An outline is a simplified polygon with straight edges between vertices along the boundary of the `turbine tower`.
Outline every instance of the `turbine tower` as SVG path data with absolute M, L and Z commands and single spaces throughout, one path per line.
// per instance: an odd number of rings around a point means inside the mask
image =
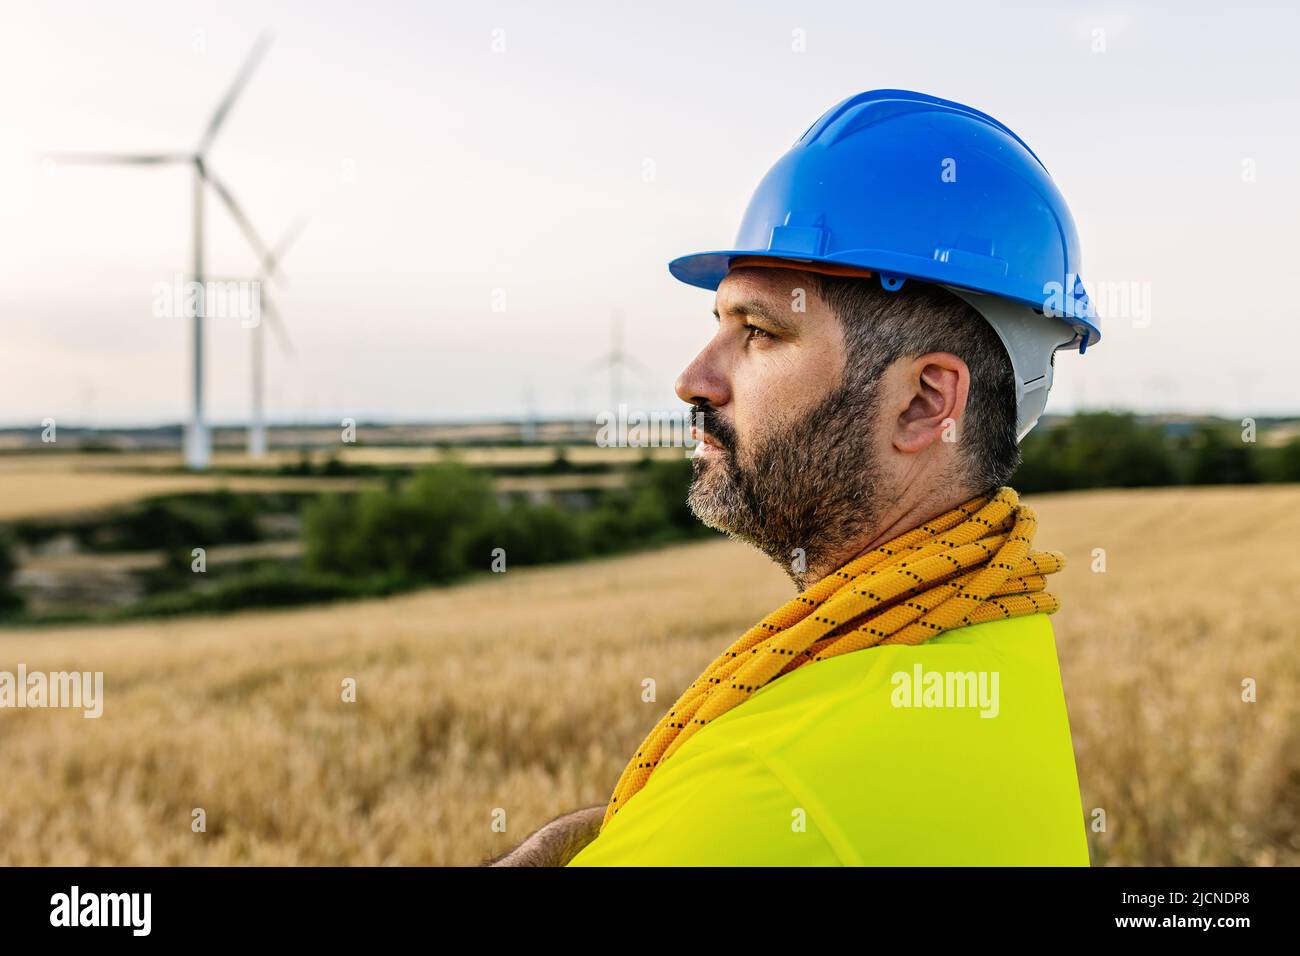
M 520 437 L 523 442 L 530 444 L 537 441 L 539 430 L 539 423 L 536 405 L 536 397 L 531 380 L 526 379 L 521 395 L 523 403 L 523 416 L 520 423 Z
M 55 154 L 57 161 L 101 165 L 190 165 L 193 170 L 192 230 L 193 240 L 193 281 L 203 288 L 204 280 L 204 211 L 205 185 L 210 186 L 235 220 L 261 262 L 266 262 L 270 254 L 228 188 L 215 174 L 207 158 L 215 137 L 269 45 L 270 36 L 262 34 L 211 117 L 204 133 L 194 151 L 190 153 L 138 154 Z M 196 470 L 206 469 L 211 459 L 211 438 L 204 415 L 203 308 L 198 308 L 193 319 L 192 415 L 185 435 L 184 456 L 187 467 Z
M 273 329 L 280 349 L 287 356 L 293 356 L 294 350 L 279 310 L 267 292 L 267 287 L 272 277 L 283 283 L 284 275 L 277 268 L 304 225 L 300 220 L 291 229 L 264 261 L 260 270 L 251 280 L 247 277 L 213 279 L 222 283 L 257 282 L 261 321 L 252 327 L 250 364 L 251 390 L 250 413 L 247 438 L 247 451 L 251 458 L 263 458 L 267 451 L 267 436 L 264 414 L 264 359 L 263 328 L 268 325 Z
M 301 221 L 294 225 L 264 261 L 257 279 L 261 296 L 261 309 L 264 319 L 254 327 L 251 342 L 251 412 L 248 436 L 248 454 L 253 458 L 263 458 L 267 451 L 267 435 L 264 414 L 264 375 L 263 326 L 269 324 L 275 332 L 280 348 L 286 355 L 291 356 L 293 351 L 281 314 L 266 292 L 266 287 L 273 275 L 279 279 L 278 266 L 304 225 Z

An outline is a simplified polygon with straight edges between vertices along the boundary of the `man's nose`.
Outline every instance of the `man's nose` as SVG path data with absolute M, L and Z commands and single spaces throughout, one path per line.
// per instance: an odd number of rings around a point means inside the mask
M 688 404 L 694 405 L 707 403 L 715 407 L 720 407 L 730 400 L 730 390 L 726 379 L 710 349 L 706 347 L 686 368 L 679 376 L 675 384 L 675 392 L 681 400 Z

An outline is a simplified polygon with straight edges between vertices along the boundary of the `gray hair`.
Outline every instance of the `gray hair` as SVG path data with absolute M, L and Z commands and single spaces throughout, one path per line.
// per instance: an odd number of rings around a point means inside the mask
M 1005 484 L 1020 464 L 1021 454 L 1017 436 L 1017 406 L 1015 382 L 1011 359 L 996 332 L 974 307 L 937 285 L 908 280 L 902 289 L 891 292 L 881 288 L 876 279 L 806 273 L 815 292 L 834 311 L 844 325 L 848 367 L 846 374 L 867 382 L 875 381 L 892 362 L 932 352 L 947 352 L 959 356 L 969 368 L 970 382 L 966 408 L 959 432 L 964 454 L 964 477 L 970 488 L 978 493 Z

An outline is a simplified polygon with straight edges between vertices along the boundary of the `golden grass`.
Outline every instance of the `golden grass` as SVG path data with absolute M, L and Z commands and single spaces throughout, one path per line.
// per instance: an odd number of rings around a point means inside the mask
M 472 864 L 505 850 L 559 812 L 604 802 L 630 751 L 686 684 L 741 630 L 792 593 L 781 571 L 731 541 L 714 541 L 630 557 L 488 577 L 459 587 L 345 606 L 171 622 L 0 633 L 0 669 L 103 670 L 107 701 L 98 721 L 67 710 L 0 710 L 0 862 L 35 864 Z M 1108 830 L 1089 834 L 1094 864 L 1279 864 L 1300 862 L 1296 812 L 1300 805 L 1300 669 L 1293 612 L 1300 602 L 1300 486 L 1262 488 L 1107 492 L 1033 498 L 1041 519 L 1038 547 L 1065 550 L 1071 563 L 1054 587 L 1065 603 L 1055 622 L 1086 810 L 1105 809 Z M 658 703 L 641 702 L 641 681 L 651 676 L 658 682 Z M 1244 677 L 1258 680 L 1258 703 L 1240 701 Z M 340 701 L 341 680 L 357 679 L 357 703 Z M 207 833 L 191 833 L 191 810 L 207 812 Z M 1090 571 L 1092 549 L 1106 549 L 1106 573 Z M 507 812 L 508 832 L 492 832 L 494 809 Z

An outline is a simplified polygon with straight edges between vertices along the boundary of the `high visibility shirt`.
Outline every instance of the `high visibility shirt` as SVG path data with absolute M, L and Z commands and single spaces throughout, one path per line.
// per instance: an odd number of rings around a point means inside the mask
M 1051 618 L 1037 614 L 954 629 L 916 646 L 885 645 L 812 662 L 765 685 L 744 702 L 700 729 L 657 770 L 569 866 L 940 865 L 1089 865 L 1083 811 Z

